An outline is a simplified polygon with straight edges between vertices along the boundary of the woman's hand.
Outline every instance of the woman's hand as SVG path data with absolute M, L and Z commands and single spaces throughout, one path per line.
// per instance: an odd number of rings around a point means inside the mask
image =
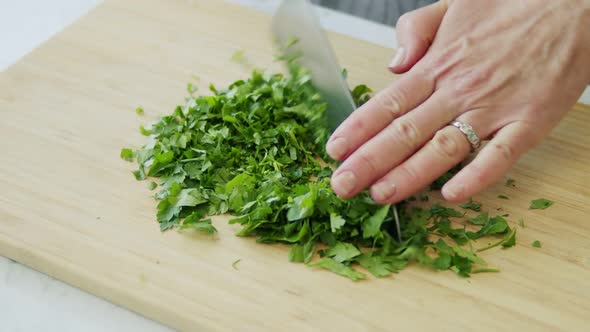
M 442 192 L 448 201 L 463 201 L 502 178 L 523 153 L 541 141 L 569 110 L 590 81 L 590 0 L 525 0 L 517 1 L 495 0 L 450 0 L 439 2 L 402 16 L 396 26 L 400 47 L 390 65 L 390 70 L 404 75 L 357 110 L 336 129 L 327 145 L 328 154 L 334 159 L 344 161 L 332 176 L 332 187 L 338 195 L 345 198 L 353 196 L 370 186 L 371 196 L 379 203 L 394 203 L 411 196 L 464 159 L 472 148 L 462 131 L 447 124 L 455 120 L 471 125 L 481 139 L 492 139 L 478 153 L 474 159 L 443 187 Z

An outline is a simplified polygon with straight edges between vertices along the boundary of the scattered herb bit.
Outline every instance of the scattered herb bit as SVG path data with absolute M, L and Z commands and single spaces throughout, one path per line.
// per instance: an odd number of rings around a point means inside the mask
M 153 133 L 151 129 L 148 129 L 143 126 L 140 126 L 139 131 L 140 129 L 140 133 L 144 136 L 149 136 Z
M 365 277 L 367 276 L 363 273 L 355 270 L 348 266 L 333 259 L 329 258 L 325 258 L 315 263 L 309 265 L 315 267 L 320 267 L 326 269 L 335 273 L 349 278 L 354 281 L 356 281 L 367 278 Z
M 524 218 L 523 220 L 523 218 L 519 218 L 518 223 L 519 221 L 519 225 L 523 228 L 525 228 Z
M 238 270 L 237 266 L 238 264 L 242 259 L 238 259 L 236 260 L 232 263 L 232 267 L 234 270 Z
M 509 200 L 509 197 L 505 195 L 501 194 L 497 196 L 498 198 L 506 200 Z
M 505 182 L 505 186 L 511 187 L 515 187 L 515 180 L 511 178 L 507 178 Z
M 351 91 L 354 100 L 355 100 L 357 104 L 363 104 L 369 100 L 370 98 L 370 93 L 371 95 L 372 91 L 370 88 L 363 84 L 357 86 Z
M 508 248 L 514 246 L 516 243 L 516 236 L 517 230 L 516 228 L 512 228 L 512 229 L 507 235 L 505 239 L 507 239 L 502 243 L 502 247 L 504 248 Z
M 507 248 L 514 246 L 516 243 L 516 228 L 512 228 L 506 235 L 505 237 L 500 240 L 485 247 L 478 249 L 477 252 L 480 252 L 491 249 L 500 245 L 502 245 L 502 247 Z
M 153 190 L 157 187 L 157 183 L 153 181 L 152 181 L 148 183 L 147 186 L 149 190 Z
M 123 148 L 120 153 L 120 157 L 124 160 L 129 162 L 133 162 L 134 158 L 134 151 L 131 149 L 127 148 Z
M 496 268 L 479 268 L 474 270 L 473 269 L 472 273 L 496 273 L 500 272 L 500 270 Z
M 333 246 L 326 251 L 326 255 L 331 258 L 340 263 L 348 261 L 360 255 L 361 254 L 360 250 L 353 245 L 349 243 L 338 242 Z
M 330 132 L 327 126 L 326 104 L 311 84 L 310 74 L 286 57 L 290 75 L 255 72 L 249 78 L 236 81 L 223 90 L 210 85 L 211 95 L 195 96 L 195 86 L 188 85 L 189 99 L 148 128 L 141 127 L 141 133 L 149 137 L 149 143 L 138 150 L 123 149 L 120 156 L 126 160 L 136 160 L 138 168 L 133 174 L 137 180 L 158 178 L 158 186 L 153 181 L 147 186 L 158 191 L 154 196 L 158 203 L 156 217 L 162 231 L 173 229 L 209 234 L 216 233 L 211 217 L 223 214 L 232 215 L 230 223 L 241 225 L 236 236 L 251 236 L 261 243 L 284 243 L 290 245 L 288 260 L 323 268 L 354 280 L 363 280 L 367 276 L 354 268 L 361 266 L 376 277 L 384 277 L 400 271 L 413 261 L 437 270 L 451 270 L 464 278 L 481 269 L 487 263 L 473 251 L 471 240 L 498 234 L 508 234 L 505 243 L 513 241 L 507 222 L 500 216 L 489 218 L 487 212 L 468 220 L 479 228 L 475 231 L 467 231 L 465 227 L 454 227 L 452 218 L 463 218 L 466 213 L 437 204 L 425 209 L 413 206 L 406 200 L 393 207 L 377 205 L 366 191 L 348 200 L 339 199 L 330 186 L 330 177 L 335 163 L 326 155 L 324 147 Z M 351 92 L 358 106 L 367 101 L 371 90 L 365 86 L 358 86 Z M 430 187 L 438 189 L 462 167 L 458 166 L 434 182 Z M 397 216 L 401 224 L 402 241 L 393 240 L 396 233 L 393 221 Z M 470 202 L 468 209 L 481 210 L 479 203 Z M 319 261 L 310 263 L 315 254 L 321 257 Z M 421 195 L 419 201 L 427 201 L 429 196 Z M 235 60 L 244 59 L 237 53 Z
M 419 196 L 419 200 L 422 202 L 426 202 L 429 201 L 429 196 L 425 194 L 423 194 Z
M 540 241 L 538 240 L 536 240 L 532 242 L 532 246 L 536 248 L 541 248 L 541 246 L 542 246 Z
M 484 236 L 498 234 L 506 234 L 510 229 L 507 222 L 503 217 L 499 216 L 494 216 L 496 217 L 491 218 L 476 232 L 467 232 L 466 235 L 471 239 L 478 239 Z
M 330 216 L 330 226 L 332 233 L 334 233 L 340 229 L 346 223 L 345 219 L 341 216 L 335 213 L 331 213 Z
M 481 204 L 476 202 L 472 201 L 471 197 L 468 202 L 462 204 L 459 206 L 465 209 L 469 209 L 477 212 L 481 211 Z
M 183 223 L 178 229 L 182 231 L 187 230 L 194 230 L 200 233 L 211 234 L 218 232 L 211 224 L 211 219 L 197 220 L 199 218 L 189 219 L 193 215 L 187 217 Z
M 135 111 L 137 115 L 143 115 L 144 113 L 144 111 L 142 107 L 137 107 Z
M 554 204 L 554 202 L 543 198 L 539 198 L 541 199 L 536 199 L 531 201 L 531 205 L 530 205 L 529 209 L 545 209 L 549 207 Z
M 484 225 L 489 220 L 488 213 L 489 212 L 484 212 L 472 218 L 469 218 L 468 221 L 473 224 L 476 225 Z

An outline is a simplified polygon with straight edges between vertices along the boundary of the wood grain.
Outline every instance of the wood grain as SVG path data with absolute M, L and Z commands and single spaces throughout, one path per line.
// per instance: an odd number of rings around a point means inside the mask
M 252 239 L 237 238 L 223 216 L 214 220 L 221 233 L 214 239 L 159 231 L 155 219 L 155 204 L 144 182 L 136 182 L 131 175 L 132 166 L 118 159 L 121 146 L 139 146 L 145 141 L 137 132 L 138 126 L 172 110 L 185 96 L 185 88 L 192 74 L 199 75 L 203 88 L 210 82 L 222 85 L 248 74 L 240 66 L 227 61 L 235 50 L 243 49 L 255 66 L 266 67 L 272 62 L 271 46 L 267 37 L 269 18 L 261 13 L 216 1 L 109 0 L 0 75 L 0 254 L 181 330 L 212 331 L 249 331 L 272 330 L 320 331 L 461 330 L 586 331 L 590 306 L 590 153 L 590 107 L 578 104 L 546 141 L 525 155 L 510 174 L 516 181 L 516 189 L 497 184 L 476 198 L 492 211 L 501 206 L 514 224 L 522 216 L 527 227 L 518 230 L 518 246 L 507 251 L 493 249 L 481 255 L 503 272 L 462 279 L 450 273 L 439 273 L 414 266 L 393 277 L 354 283 L 335 275 L 288 262 L 285 246 L 256 244 Z M 391 50 L 334 34 L 330 36 L 342 64 L 348 68 L 352 80 L 382 89 L 391 78 L 384 68 L 391 54 Z M 545 197 L 558 203 L 544 211 L 527 210 L 531 199 Z M 138 118 L 133 109 L 143 105 L 147 115 Z M 533 239 L 542 241 L 542 249 L 531 248 Z M 511 200 L 498 200 L 497 194 L 507 194 Z M 231 264 L 237 259 L 242 259 L 236 271 Z

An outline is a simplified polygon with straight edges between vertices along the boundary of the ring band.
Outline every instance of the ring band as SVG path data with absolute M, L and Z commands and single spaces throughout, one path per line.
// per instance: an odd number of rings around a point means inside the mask
M 481 141 L 479 137 L 471 126 L 467 124 L 463 123 L 459 121 L 454 121 L 449 124 L 459 129 L 465 136 L 471 145 L 472 149 L 472 151 L 480 147 Z

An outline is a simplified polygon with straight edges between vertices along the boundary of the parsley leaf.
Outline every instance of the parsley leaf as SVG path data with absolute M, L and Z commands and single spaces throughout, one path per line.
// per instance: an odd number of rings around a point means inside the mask
M 339 242 L 332 246 L 326 251 L 326 255 L 331 258 L 338 262 L 342 262 L 349 261 L 353 258 L 359 256 L 361 253 L 355 246 L 349 243 Z
M 363 236 L 365 238 L 369 238 L 377 236 L 380 232 L 381 227 L 390 209 L 390 205 L 385 205 L 380 207 L 377 211 L 362 224 Z
M 554 202 L 543 198 L 539 199 L 536 199 L 531 201 L 531 205 L 530 205 L 529 209 L 545 209 L 549 207 L 554 204 Z
M 331 213 L 330 216 L 330 223 L 331 231 L 334 232 L 338 231 L 341 227 L 345 225 L 346 222 L 344 218 L 341 216 L 335 213 Z
M 532 242 L 532 246 L 536 248 L 541 248 L 541 246 L 542 246 L 540 241 L 536 240 Z
M 132 149 L 127 148 L 123 148 L 120 153 L 120 157 L 124 160 L 129 162 L 133 162 L 135 154 L 134 153 Z
M 476 202 L 472 201 L 471 197 L 468 202 L 462 204 L 459 206 L 465 209 L 469 209 L 477 212 L 481 211 L 481 204 Z
M 350 267 L 331 258 L 325 258 L 317 262 L 309 265 L 315 267 L 320 267 L 326 269 L 335 273 L 349 278 L 354 281 L 356 281 L 367 278 L 364 273 L 357 271 Z
M 487 223 L 489 219 L 488 214 L 488 212 L 484 212 L 474 217 L 468 219 L 469 222 L 475 225 L 483 225 Z

